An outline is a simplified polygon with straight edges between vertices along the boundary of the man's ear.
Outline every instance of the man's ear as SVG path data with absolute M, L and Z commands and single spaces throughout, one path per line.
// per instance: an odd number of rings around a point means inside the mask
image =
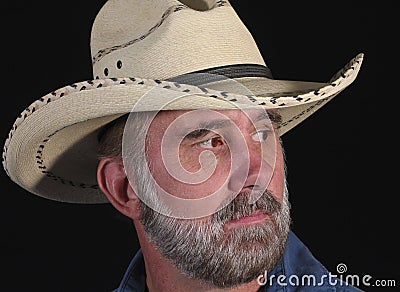
M 102 191 L 107 197 L 110 202 L 118 211 L 134 220 L 140 218 L 140 201 L 128 180 L 128 179 L 124 170 L 122 160 L 114 158 L 102 158 L 98 165 L 97 174 L 98 185 Z

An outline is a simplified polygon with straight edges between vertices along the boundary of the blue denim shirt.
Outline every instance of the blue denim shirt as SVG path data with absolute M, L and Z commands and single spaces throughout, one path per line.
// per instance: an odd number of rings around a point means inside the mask
M 290 232 L 285 251 L 283 257 L 273 270 L 265 277 L 259 277 L 260 288 L 259 291 L 269 291 L 267 292 L 278 291 L 288 292 L 297 291 L 314 291 L 345 292 L 362 291 L 355 287 L 348 285 L 344 282 L 340 281 L 340 276 L 331 273 L 312 255 L 310 251 L 298 238 L 293 232 Z M 143 292 L 148 291 L 146 287 L 146 277 L 144 259 L 140 249 L 134 257 L 129 266 L 125 274 L 119 287 L 113 292 Z

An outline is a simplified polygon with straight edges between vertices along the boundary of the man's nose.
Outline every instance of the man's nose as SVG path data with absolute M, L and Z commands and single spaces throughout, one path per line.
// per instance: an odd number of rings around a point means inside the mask
M 262 144 L 251 140 L 247 142 L 247 156 L 245 153 L 241 153 L 238 157 L 237 161 L 232 161 L 232 172 L 229 178 L 228 189 L 238 193 L 247 190 L 260 190 L 264 191 L 267 187 L 272 176 L 275 160 L 275 151 L 274 147 L 262 147 Z

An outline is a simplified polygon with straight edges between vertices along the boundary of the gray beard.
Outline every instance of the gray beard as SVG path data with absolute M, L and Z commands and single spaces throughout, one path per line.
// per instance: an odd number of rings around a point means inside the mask
M 249 193 L 241 193 L 225 207 L 209 217 L 198 219 L 179 219 L 160 214 L 141 202 L 141 216 L 140 220 L 151 241 L 158 247 L 164 257 L 170 260 L 175 266 L 189 277 L 197 279 L 218 288 L 229 288 L 250 282 L 265 272 L 270 272 L 276 265 L 283 255 L 291 223 L 287 187 L 285 187 L 283 202 L 279 203 L 271 193 L 266 192 L 253 204 L 249 204 Z M 230 220 L 249 215 L 258 209 L 270 215 L 264 223 L 242 227 L 234 228 L 228 231 L 224 230 L 224 224 Z M 147 185 L 146 189 L 147 196 L 152 188 Z

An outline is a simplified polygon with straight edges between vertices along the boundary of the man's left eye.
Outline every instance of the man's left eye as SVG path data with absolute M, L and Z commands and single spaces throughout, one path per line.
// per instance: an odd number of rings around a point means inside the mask
M 267 129 L 263 130 L 260 130 L 253 134 L 252 137 L 254 141 L 263 142 L 265 142 L 266 141 L 268 137 L 271 132 L 271 130 Z
M 218 135 L 207 140 L 197 143 L 197 146 L 204 148 L 209 149 L 215 148 L 219 146 L 224 145 L 224 140 L 220 137 Z

